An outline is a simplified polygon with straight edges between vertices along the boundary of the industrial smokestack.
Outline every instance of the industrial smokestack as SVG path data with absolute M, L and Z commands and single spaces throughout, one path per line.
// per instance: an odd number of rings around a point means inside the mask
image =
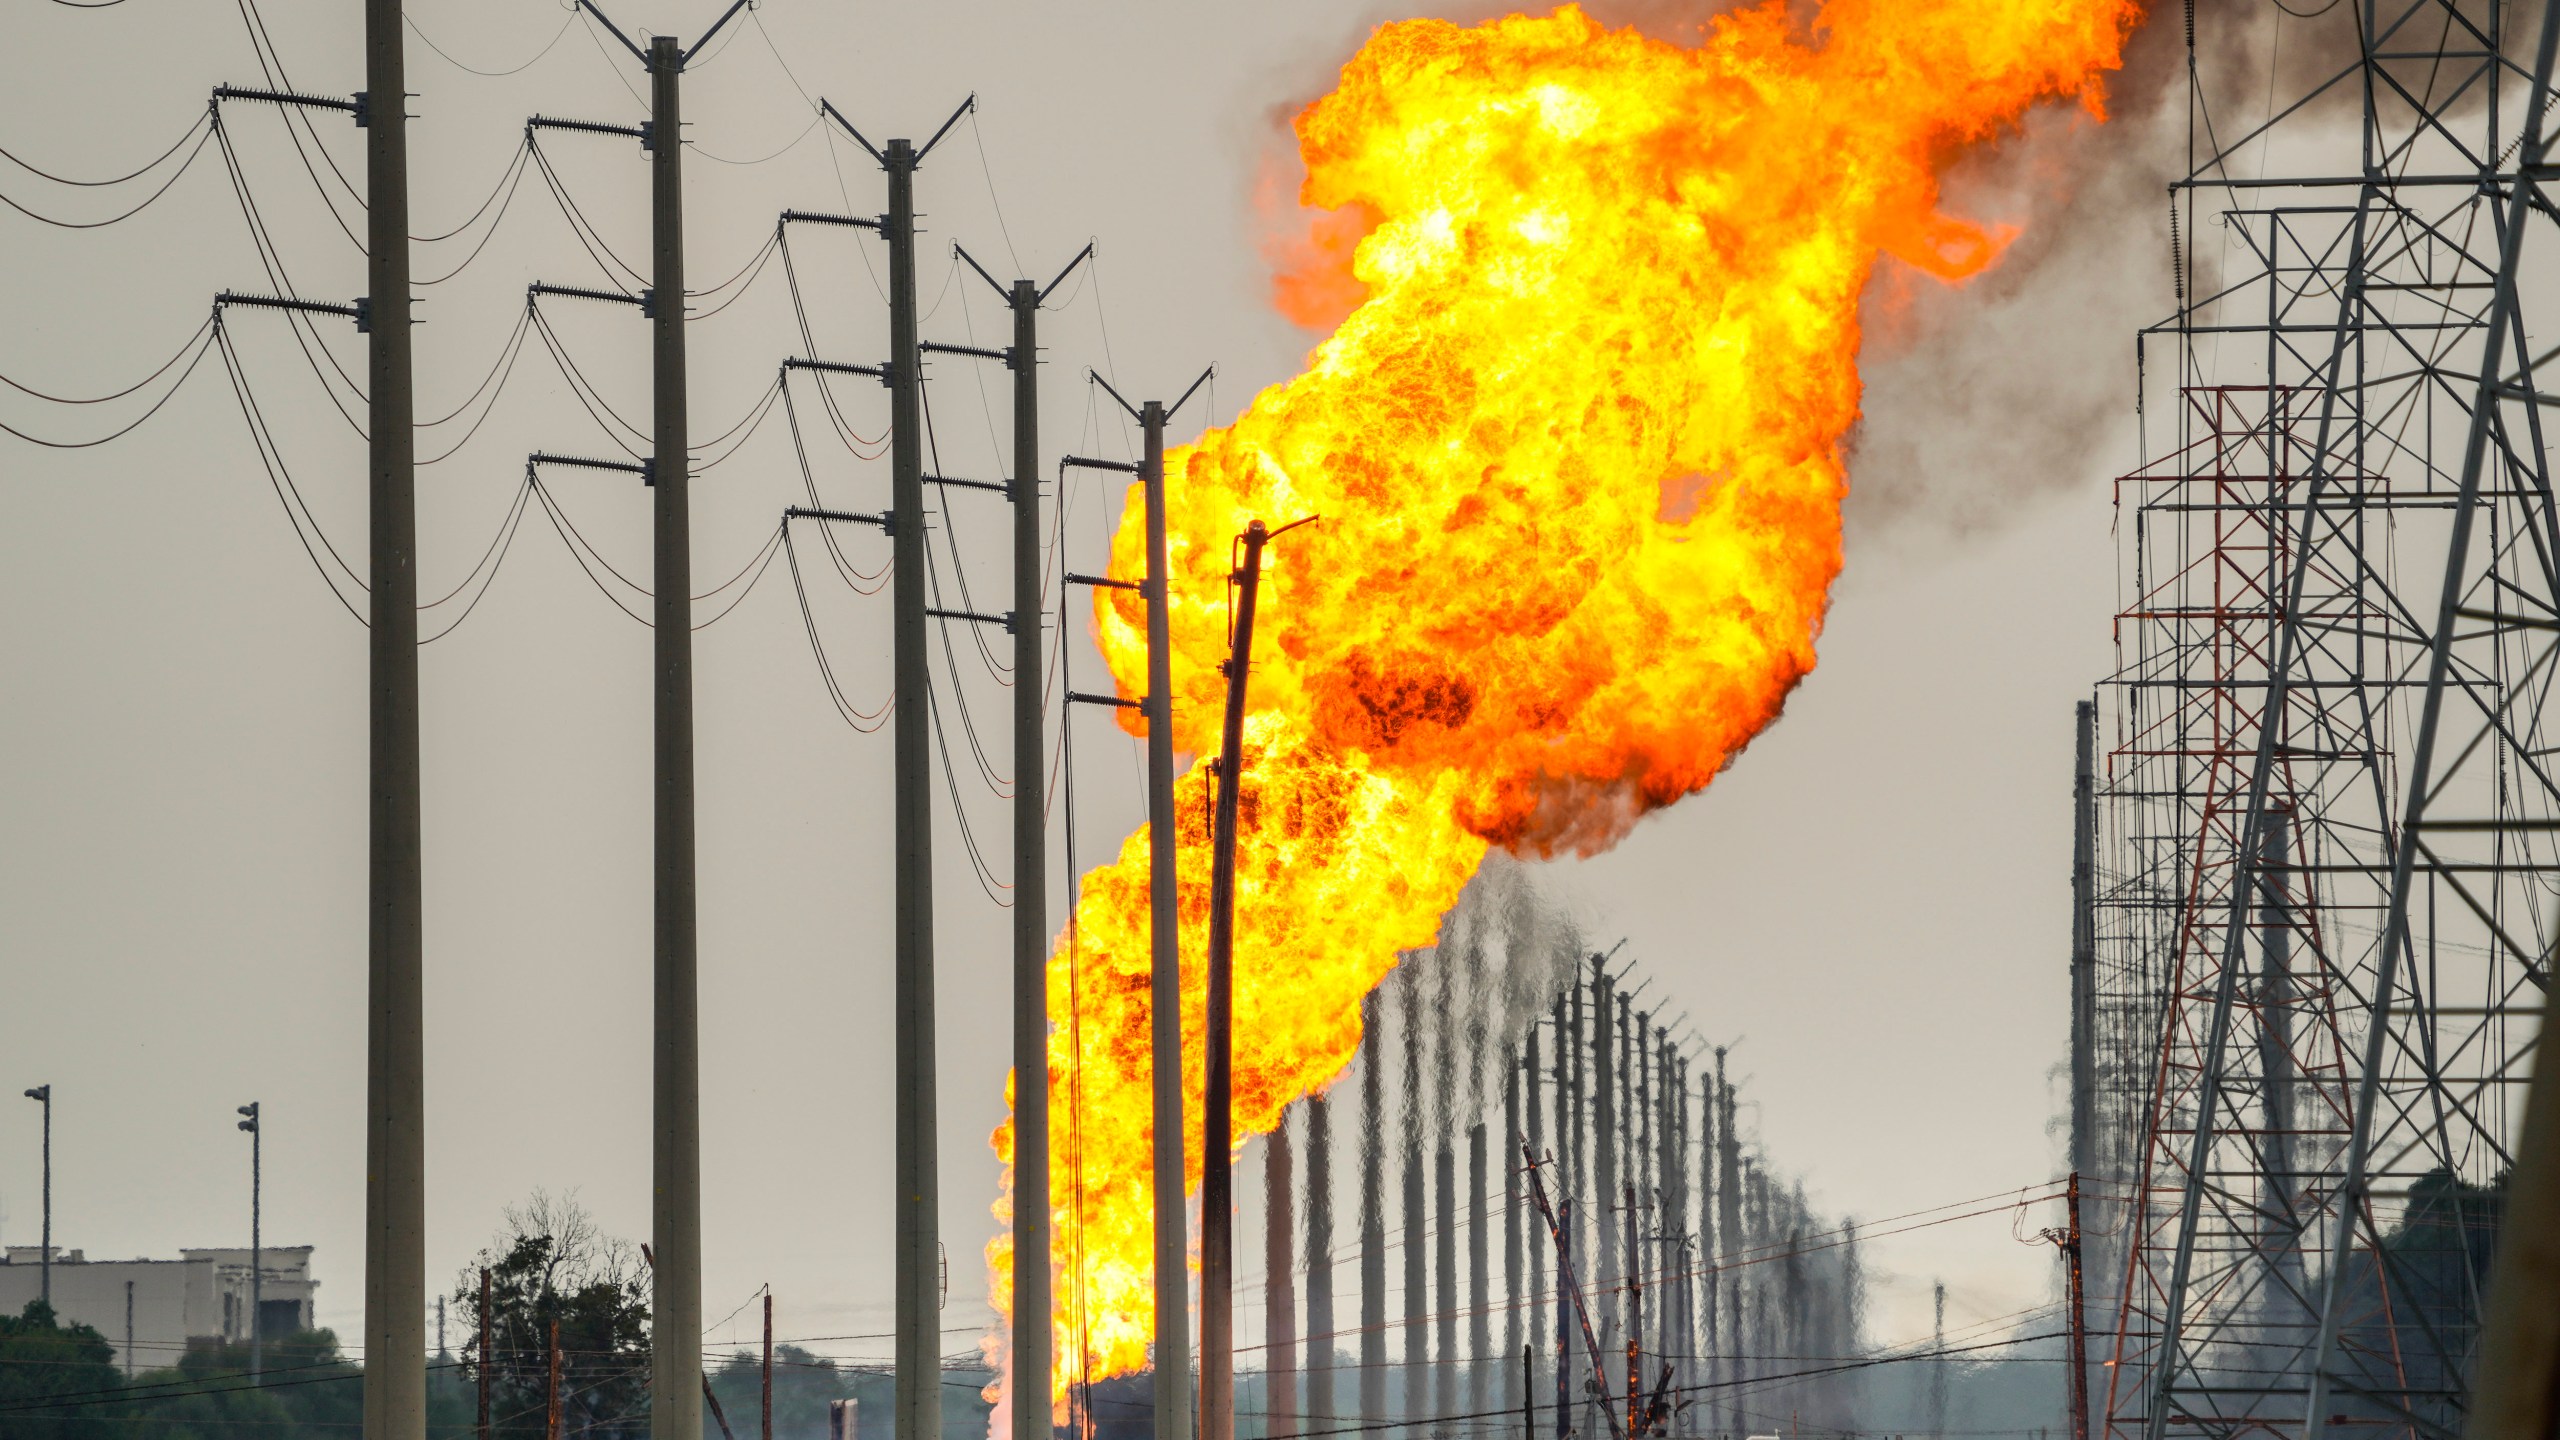
M 1523 1218 L 1518 1186 L 1504 1185 L 1504 1254 L 1505 1308 L 1503 1360 L 1522 1353 L 1525 1299 L 1522 1284 L 1523 1260 Z M 1520 1144 L 1523 1136 L 1521 1056 L 1516 1052 L 1506 1058 L 1504 1123 L 1499 1142 L 1505 1151 Z M 1506 1411 L 1517 1409 L 1523 1398 L 1523 1379 L 1510 1363 L 1498 1367 L 1506 1382 L 1501 1387 L 1502 1408 Z M 1480 1171 L 1476 1184 L 1482 1194 L 1492 1177 Z M 1533 1047 L 1535 1025 L 1532 1021 L 1530 1043 Z M 1480 1346 L 1478 1364 L 1485 1359 Z M 1527 1062 L 1534 1073 L 1534 1057 Z
M 1430 1390 L 1435 1434 L 1447 1433 L 1447 1418 L 1457 1412 L 1457 1261 L 1456 1184 L 1454 1151 L 1444 1139 L 1435 1149 L 1434 1179 L 1436 1184 L 1433 1256 L 1436 1282 L 1434 1305 L 1437 1332 L 1436 1361 L 1430 1368 Z
M 1382 1165 L 1385 1128 L 1383 1120 L 1381 1034 L 1384 1007 L 1378 991 L 1362 1000 L 1364 1023 L 1361 1056 L 1362 1130 L 1361 1135 L 1360 1252 L 1361 1339 L 1360 1416 L 1364 1424 L 1375 1425 L 1386 1419 L 1385 1379 L 1386 1373 L 1385 1226 Z
M 1726 1049 L 1717 1047 L 1714 1082 L 1718 1111 L 1718 1235 L 1721 1255 L 1728 1257 L 1719 1277 L 1724 1296 L 1723 1342 L 1726 1354 L 1734 1359 L 1725 1368 L 1725 1380 L 1738 1381 L 1745 1372 L 1739 1357 L 1748 1352 L 1747 1332 L 1743 1323 L 1743 1304 L 1746 1287 L 1742 1273 L 1731 1264 L 1747 1247 L 1749 1238 L 1743 1228 L 1740 1148 L 1735 1132 L 1734 1092 L 1726 1077 Z M 1739 1419 L 1739 1395 L 1730 1393 L 1726 1414 L 1728 1429 Z
M 1297 1340 L 1294 1273 L 1293 1159 L 1286 1116 L 1266 1139 L 1265 1196 L 1266 1200 L 1265 1253 L 1267 1320 L 1266 1385 L 1267 1435 L 1286 1435 L 1297 1431 Z
M 1714 1073 L 1702 1073 L 1699 1088 L 1698 1192 L 1697 1197 L 1698 1252 L 1702 1271 L 1701 1300 L 1702 1317 L 1701 1378 L 1711 1386 L 1705 1412 L 1710 1418 L 1723 1415 L 1721 1382 L 1726 1376 L 1721 1316 L 1723 1240 L 1714 1217 L 1720 1188 L 1717 1183 L 1718 1131 Z
M 1526 1329 L 1540 1351 L 1548 1334 L 1543 1300 L 1548 1239 L 1542 1227 L 1530 1225 L 1524 1214 L 1525 1254 Z M 1525 1042 L 1523 1085 L 1526 1105 L 1525 1128 L 1529 1152 L 1543 1158 L 1548 1153 L 1543 1100 L 1549 1081 L 1541 1072 L 1539 1029 L 1533 1022 Z M 1525 1382 L 1530 1396 L 1543 1395 L 1534 1349 Z M 1515 1175 L 1509 1186 L 1515 1213 L 1521 1209 L 1527 1181 Z M 1552 1029 L 1559 1038 L 1563 1031 L 1562 1000 L 1559 994 L 1552 1000 Z M 1503 1154 L 1509 1154 L 1507 1139 Z
M 1419 977 L 1410 961 L 1403 969 L 1403 1092 L 1402 1096 L 1403 1164 L 1403 1268 L 1405 1307 L 1402 1383 L 1403 1412 L 1410 1423 L 1426 1417 L 1429 1393 L 1427 1361 L 1428 1236 L 1426 1229 L 1427 1186 L 1421 1087 L 1422 1042 Z
M 1593 1094 L 1596 1161 L 1592 1225 L 1598 1235 L 1597 1264 L 1591 1279 L 1595 1288 L 1610 1285 L 1621 1275 L 1616 1228 L 1607 1222 L 1606 1209 L 1619 1199 L 1616 1085 L 1611 1030 L 1615 1007 L 1603 955 L 1591 956 Z
M 1637 1013 L 1631 1039 L 1633 1106 L 1629 1121 L 1632 1140 L 1628 1173 L 1638 1212 L 1634 1229 L 1634 1253 L 1630 1258 L 1630 1273 L 1641 1285 L 1656 1286 L 1663 1269 L 1659 1262 L 1661 1226 L 1654 1211 L 1656 1170 L 1654 1153 L 1659 1137 L 1652 1100 L 1652 1052 L 1649 1044 L 1650 1012 Z M 1641 1347 L 1656 1350 L 1666 1348 L 1657 1343 L 1646 1346 L 1648 1336 L 1631 1327 L 1630 1338 Z M 1662 1312 L 1657 1291 L 1655 1317 L 1657 1332 Z
M 1334 1306 L 1331 1162 L 1329 1132 L 1330 1095 L 1316 1095 L 1306 1101 L 1307 1159 L 1306 1171 L 1307 1379 L 1306 1407 L 1310 1430 L 1320 1432 L 1331 1429 L 1337 1413 L 1334 1366 L 1336 1324 Z
M 1564 1167 L 1564 1184 L 1574 1200 L 1574 1211 L 1567 1225 L 1568 1248 L 1587 1265 L 1593 1252 L 1582 1236 L 1590 1222 L 1590 1174 L 1582 1160 L 1590 1151 L 1590 1117 L 1584 1097 L 1590 1053 L 1585 1046 L 1585 1005 L 1580 978 L 1564 986 L 1570 1027 L 1561 1052 L 1556 1050 L 1556 1065 L 1564 1071 L 1564 1103 L 1573 1155 Z M 1574 1381 L 1586 1363 L 1567 1345 L 1555 1388 L 1565 1394 L 1583 1394 Z M 1564 1328 L 1564 1316 L 1573 1302 L 1556 1296 L 1556 1325 Z M 1585 1403 L 1580 1426 L 1590 1433 L 1590 1404 Z M 1556 1284 L 1564 1285 L 1564 1267 L 1556 1268 Z M 1555 1427 L 1570 1427 L 1560 1416 Z M 1591 1279 L 1577 1270 L 1577 1279 Z
M 1465 1358 L 1468 1380 L 1466 1413 L 1482 1415 L 1490 1408 L 1489 1380 L 1493 1371 L 1490 1334 L 1490 1283 L 1487 1177 L 1487 1129 L 1479 1122 L 1468 1130 L 1468 1190 L 1469 1194 L 1468 1283 L 1469 1345 Z

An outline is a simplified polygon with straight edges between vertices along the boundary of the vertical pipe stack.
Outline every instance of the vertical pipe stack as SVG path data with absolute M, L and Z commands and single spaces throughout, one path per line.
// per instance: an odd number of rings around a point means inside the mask
M 1479 1122 L 1468 1129 L 1469 1232 L 1468 1237 L 1468 1296 L 1469 1342 L 1465 1358 L 1467 1378 L 1467 1413 L 1483 1414 L 1492 1407 L 1490 1383 L 1496 1370 L 1508 1371 L 1494 1360 L 1490 1336 L 1490 1291 L 1487 1129 Z
M 1748 1243 L 1741 1224 L 1740 1148 L 1734 1130 L 1734 1092 L 1726 1077 L 1726 1049 L 1718 1046 L 1713 1080 L 1717 1113 L 1718 1153 L 1717 1186 L 1719 1205 L 1717 1222 L 1725 1306 L 1722 1330 L 1727 1357 L 1738 1357 L 1750 1353 L 1742 1320 L 1745 1285 L 1742 1271 L 1734 1266 Z M 1727 1404 L 1727 1427 L 1739 1429 L 1739 1399 Z M 1727 1382 L 1742 1379 L 1742 1365 L 1737 1359 L 1724 1368 Z
M 1361 1302 L 1360 1419 L 1364 1425 L 1376 1425 L 1386 1420 L 1385 1210 L 1382 1169 L 1385 1134 L 1382 1098 L 1382 1028 L 1384 1021 L 1383 988 L 1364 998 L 1361 1067 L 1362 1100 L 1359 1283 Z
M 1596 1154 L 1591 1223 L 1598 1236 L 1598 1262 L 1589 1280 L 1595 1288 L 1611 1285 L 1621 1275 L 1616 1230 L 1608 1221 L 1607 1210 L 1619 1202 L 1616 1079 L 1619 1067 L 1614 1064 L 1610 1034 L 1614 1006 L 1603 956 L 1591 957 L 1591 1038 Z
M 1591 1054 L 1581 1043 L 1585 1030 L 1580 976 L 1569 976 L 1563 990 L 1567 997 L 1567 1034 L 1555 1057 L 1564 1085 L 1564 1108 L 1571 1152 L 1564 1163 L 1564 1181 L 1572 1211 L 1564 1225 L 1564 1244 L 1588 1266 L 1593 1249 L 1581 1243 L 1580 1230 L 1590 1212 L 1590 1174 L 1582 1160 L 1591 1151 L 1583 1096 Z M 1583 1366 L 1572 1347 L 1572 1297 L 1556 1297 L 1556 1334 L 1565 1339 L 1556 1350 L 1556 1394 L 1562 1407 L 1556 1410 L 1556 1432 L 1562 1435 L 1575 1427 L 1590 1427 L 1590 1413 L 1575 1421 L 1571 1397 L 1581 1392 L 1576 1380 Z M 1556 1284 L 1564 1284 L 1564 1265 L 1556 1266 Z M 1579 1276 L 1587 1284 L 1591 1276 Z
M 1506 1183 L 1503 1188 L 1505 1305 L 1503 1358 L 1523 1354 L 1523 1312 L 1527 1299 L 1523 1290 L 1523 1216 L 1519 1187 Z M 1516 1051 L 1506 1057 L 1504 1102 L 1505 1122 L 1494 1153 L 1498 1157 L 1522 1142 L 1522 1058 Z M 1506 1363 L 1500 1369 L 1506 1380 L 1500 1391 L 1504 1410 L 1519 1408 L 1526 1397 L 1526 1371 L 1515 1371 Z M 1480 1172 L 1477 1183 L 1480 1191 L 1492 1181 L 1492 1176 Z M 1534 1073 L 1534 1058 L 1527 1063 Z
M 368 648 L 369 713 L 365 1316 L 364 1433 L 373 1440 L 423 1440 L 426 1433 L 424 1195 L 422 908 L 415 513 L 415 446 L 404 34 L 400 0 L 365 0 L 367 168 L 368 430 L 370 621 Z M 48 1164 L 45 1276 L 49 1301 L 50 1219 Z
M 1332 1100 L 1328 1095 L 1316 1095 L 1306 1102 L 1307 1127 L 1306 1226 L 1305 1268 L 1307 1279 L 1306 1356 L 1308 1430 L 1320 1433 L 1332 1429 L 1337 1412 L 1334 1369 L 1335 1333 L 1332 1214 L 1333 1198 L 1329 1117 Z
M 652 281 L 654 448 L 655 870 L 653 1238 L 657 1259 L 652 1284 L 652 1434 L 655 1440 L 699 1440 L 701 1429 L 701 1250 L 694 789 L 689 521 L 689 445 L 687 416 L 679 83 L 684 57 L 674 36 L 656 36 L 647 55 L 652 86 Z M 916 794 L 926 793 L 922 733 L 918 727 L 914 747 Z M 912 293 L 912 203 L 905 212 L 909 297 Z M 913 343 L 913 304 L 906 313 L 909 349 Z M 914 658 L 923 663 L 920 616 Z
M 1724 1358 L 1726 1343 L 1722 1324 L 1723 1256 L 1727 1240 L 1716 1220 L 1716 1206 L 1722 1190 L 1717 1178 L 1718 1137 L 1720 1130 L 1714 1072 L 1702 1072 L 1699 1088 L 1699 1138 L 1698 1251 L 1702 1273 L 1702 1379 L 1710 1385 L 1703 1411 L 1709 1429 L 1722 1429 L 1721 1383 L 1728 1373 Z
M 1525 1056 L 1526 1143 L 1529 1153 L 1543 1160 L 1550 1152 L 1543 1121 L 1545 1081 L 1542 1077 L 1538 1027 L 1532 1023 L 1525 1044 Z M 1524 1216 L 1526 1239 L 1526 1328 L 1532 1344 L 1542 1343 L 1546 1332 L 1543 1300 L 1547 1236 L 1542 1226 L 1529 1224 Z M 1534 1350 L 1525 1382 L 1532 1396 L 1540 1392 Z M 1516 1210 L 1528 1185 L 1524 1175 L 1510 1185 Z M 1560 996 L 1551 1008 L 1555 1034 L 1562 1036 Z
M 1421 1066 L 1421 995 L 1418 972 L 1410 962 L 1403 967 L 1403 1033 L 1403 1271 L 1405 1306 L 1401 1379 L 1404 1416 L 1409 1421 L 1420 1421 L 1427 1413 L 1429 1394 L 1427 1359 L 1428 1238 L 1426 1226 L 1427 1183 L 1422 1125 Z
M 1285 1119 L 1266 1139 L 1265 1163 L 1266 1224 L 1265 1228 L 1266 1314 L 1266 1435 L 1289 1435 L 1298 1431 L 1296 1298 L 1293 1242 L 1295 1226 L 1293 1196 L 1295 1182 L 1292 1150 Z
M 1437 1281 L 1433 1299 L 1437 1327 L 1436 1361 L 1430 1372 L 1431 1415 L 1442 1418 L 1457 1412 L 1458 1327 L 1456 1169 L 1454 1149 L 1445 1133 L 1435 1148 L 1434 1175 L 1436 1194 L 1432 1258 Z M 1435 1433 L 1444 1429 L 1446 1424 L 1434 1424 Z

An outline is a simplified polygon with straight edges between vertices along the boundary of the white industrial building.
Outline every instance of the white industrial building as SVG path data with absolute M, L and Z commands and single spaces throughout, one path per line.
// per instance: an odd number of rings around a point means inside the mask
M 183 1249 L 177 1259 L 87 1260 L 82 1251 L 56 1248 L 51 1269 L 52 1304 L 61 1322 L 91 1325 L 115 1347 L 117 1365 L 128 1373 L 176 1365 L 190 1341 L 245 1341 L 251 1336 L 252 1252 L 248 1247 Z M 313 1325 L 315 1281 L 310 1276 L 311 1246 L 266 1247 L 259 1253 L 259 1331 L 271 1341 Z M 0 1260 L 0 1310 L 15 1316 L 42 1293 L 43 1249 L 37 1246 L 9 1246 Z

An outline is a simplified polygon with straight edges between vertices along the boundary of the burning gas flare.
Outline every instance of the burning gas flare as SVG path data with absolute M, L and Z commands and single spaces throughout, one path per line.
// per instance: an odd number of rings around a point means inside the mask
M 1337 1077 L 1358 1045 L 1361 1001 L 1407 949 L 1425 945 L 1490 845 L 1533 856 L 1606 849 L 1644 814 L 1703 788 L 1768 723 L 1813 664 L 1829 585 L 1841 567 L 1842 440 L 1859 412 L 1860 296 L 1882 254 L 1956 281 L 1993 262 L 2007 236 L 1936 211 L 1942 169 L 2041 102 L 2076 100 L 2100 119 L 2101 85 L 2137 15 L 2137 0 L 1830 0 L 1806 28 L 1783 0 L 1715 16 L 1694 48 L 1604 27 L 1575 8 L 1470 27 L 1422 19 L 1382 26 L 1296 124 L 1316 226 L 1311 270 L 1282 277 L 1283 306 L 1356 302 L 1300 375 L 1167 461 L 1177 746 L 1213 751 L 1223 695 L 1229 541 L 1250 520 L 1324 516 L 1274 550 L 1257 649 L 1238 860 L 1235 1097 L 1238 1140 L 1273 1130 L 1286 1104 Z M 1048 971 L 1058 1279 L 1056 1385 L 1143 1369 L 1152 1325 L 1147 833 L 1084 880 L 1074 972 L 1063 944 Z M 1179 787 L 1189 1175 L 1198 1182 L 1208 784 L 1197 766 Z M 1107 590 L 1096 599 L 1099 643 L 1125 695 L 1144 690 L 1144 602 Z M 1143 575 L 1143 515 L 1134 493 L 1113 547 L 1113 576 Z M 996 1305 L 1010 1311 L 1012 1255 L 1005 1237 L 989 1246 Z M 1010 1165 L 1010 1121 L 994 1143 Z

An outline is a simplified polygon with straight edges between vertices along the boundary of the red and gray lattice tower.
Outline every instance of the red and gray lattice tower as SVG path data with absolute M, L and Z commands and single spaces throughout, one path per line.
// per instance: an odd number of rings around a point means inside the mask
M 2551 160 L 2553 18 L 2544 8 L 2474 0 L 2347 0 L 2281 19 L 2285 84 L 2300 84 L 2304 55 L 2335 57 L 2294 97 L 2210 52 L 2189 67 L 2190 171 L 2172 188 L 2177 312 L 2143 333 L 2145 464 L 2117 484 L 2127 577 L 2116 672 L 2102 685 L 2089 1267 L 2096 1393 L 2110 1437 L 2432 1435 L 2462 1430 L 2484 1276 L 2554 933 L 2560 842 L 2560 524 L 2546 457 L 2553 309 L 2530 299 L 2560 264 Z

